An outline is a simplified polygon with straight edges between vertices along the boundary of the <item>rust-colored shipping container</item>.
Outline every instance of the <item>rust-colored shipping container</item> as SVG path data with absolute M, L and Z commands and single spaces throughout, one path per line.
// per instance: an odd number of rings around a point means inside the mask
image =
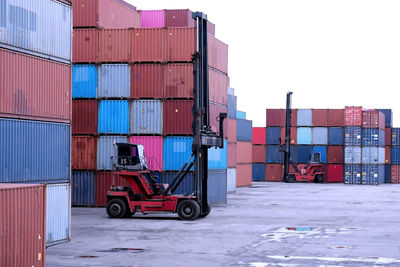
M 343 156 L 343 146 L 328 146 L 327 149 L 327 163 L 336 163 L 336 164 L 345 162 L 344 161 Z
M 90 134 L 94 135 L 97 134 L 97 129 L 98 111 L 97 100 L 72 100 L 72 134 Z
M 122 0 L 73 0 L 73 27 L 98 27 L 107 29 L 126 28 L 134 28 L 141 27 L 141 20 L 140 13 L 136 11 L 135 7 Z
M 166 28 L 166 36 L 165 57 L 166 55 L 165 61 L 170 62 L 192 62 L 192 56 L 195 51 L 195 28 Z
M 266 146 L 264 145 L 254 145 L 253 143 L 252 148 L 252 162 L 255 163 L 265 163 L 266 161 Z
M 400 165 L 392 165 L 391 168 L 391 183 L 400 183 Z
M 361 126 L 362 124 L 362 107 L 360 106 L 355 107 L 353 106 L 349 106 L 345 107 L 345 117 L 344 115 L 345 121 L 345 126 Z
M 389 146 L 392 145 L 392 128 L 385 128 L 385 146 Z
M 141 28 L 139 29 L 132 29 L 132 42 L 131 53 L 132 57 L 131 62 L 165 62 L 165 46 L 166 28 Z
M 266 128 L 264 127 L 252 127 L 252 144 L 266 145 Z
M 163 104 L 163 133 L 167 135 L 192 135 L 192 125 L 193 119 L 192 108 L 194 104 L 192 100 L 166 100 Z
M 297 111 L 299 110 L 295 109 L 292 109 L 291 118 L 291 127 L 296 127 L 297 125 Z M 285 127 L 286 125 L 286 110 L 284 109 L 282 109 L 282 118 L 281 127 Z
M 215 24 L 209 21 L 207 21 L 207 33 L 213 35 L 211 36 L 215 36 Z
M 73 63 L 98 63 L 99 43 L 99 30 L 95 29 L 73 29 L 73 53 L 72 57 L 73 59 Z
M 385 146 L 385 164 L 391 164 L 391 146 Z
M 329 109 L 328 112 L 328 127 L 344 127 L 344 109 Z
M 327 167 L 327 173 L 325 181 L 329 183 L 335 182 L 339 182 L 343 183 L 343 165 L 341 164 L 329 164 Z
M 236 166 L 236 143 L 228 143 L 227 152 L 227 167 L 230 168 L 235 168 Z
M 107 193 L 111 188 L 112 185 L 125 186 L 129 186 L 129 185 L 126 180 L 118 175 L 116 175 L 111 172 L 96 172 L 96 194 L 95 192 L 96 198 L 95 205 L 98 206 L 105 206 L 107 203 Z
M 227 122 L 228 127 L 227 125 L 228 131 L 227 129 L 228 135 L 228 142 L 236 142 L 237 140 L 237 121 L 234 119 L 229 119 L 228 117 Z
M 297 128 L 295 127 L 291 127 L 290 136 L 290 144 L 293 145 L 297 144 Z M 286 128 L 284 127 L 282 127 L 281 130 L 281 143 L 283 143 L 285 139 L 285 132 Z
M 71 159 L 71 166 L 72 170 L 95 170 L 97 165 L 97 141 L 96 137 L 92 136 L 72 136 Z
M 71 119 L 71 65 L 64 64 L 2 49 L 0 49 L 0 116 L 5 117 L 52 121 L 69 123 Z
M 0 184 L 0 266 L 45 266 L 46 262 L 46 205 L 46 190 L 44 185 L 26 184 Z
M 193 18 L 192 17 L 192 12 L 188 9 L 183 9 L 181 10 L 165 10 L 165 26 L 168 27 L 193 27 L 195 26 L 195 22 Z
M 283 180 L 283 165 L 281 164 L 266 164 L 265 171 L 265 173 L 266 181 L 275 182 L 282 182 Z
M 372 109 L 368 110 L 362 111 L 362 127 L 365 128 L 374 128 L 385 129 L 385 117 L 384 113 L 383 113 L 378 110 L 374 109 Z
M 251 186 L 252 184 L 252 164 L 237 164 L 236 167 L 236 186 L 238 187 Z
M 102 62 L 119 62 L 117 63 L 125 62 L 129 62 L 131 58 L 130 54 L 131 46 L 131 30 L 127 29 L 101 29 L 99 33 L 99 60 Z
M 142 98 L 150 98 L 159 99 L 163 98 L 163 66 L 160 64 L 135 64 L 131 66 L 131 98 L 139 99 Z
M 267 109 L 266 112 L 266 126 L 269 127 L 279 127 L 282 125 L 282 121 L 284 121 L 283 117 L 282 119 L 283 114 L 282 109 Z
M 194 88 L 193 71 L 194 71 L 193 64 L 181 63 L 176 64 L 169 64 L 165 65 L 164 70 L 164 98 L 193 98 L 193 86 Z
M 216 104 L 212 103 L 209 103 L 209 117 L 210 121 L 209 122 L 211 129 L 215 132 L 219 133 L 220 129 L 219 128 L 219 121 L 220 123 L 219 117 L 220 113 L 227 113 L 227 106 L 225 105 Z M 225 140 L 228 136 L 228 128 L 227 130 L 228 124 L 226 120 L 224 120 L 223 124 L 224 136 Z
M 219 40 L 210 34 L 208 36 L 208 62 L 209 66 L 226 74 L 228 74 L 228 45 Z
M 252 143 L 250 142 L 237 142 L 236 147 L 236 162 L 241 164 L 242 163 L 252 163 Z
M 312 124 L 313 126 L 317 126 L 326 127 L 328 124 L 328 110 L 326 109 L 312 109 Z
M 227 105 L 227 93 L 228 83 L 227 76 L 224 74 L 216 71 L 212 69 L 209 69 L 209 101 L 221 104 Z

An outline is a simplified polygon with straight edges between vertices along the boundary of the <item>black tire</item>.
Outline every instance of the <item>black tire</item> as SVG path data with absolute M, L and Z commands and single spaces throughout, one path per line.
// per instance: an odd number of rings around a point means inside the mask
M 205 214 L 199 216 L 202 217 L 206 217 L 210 214 L 211 210 L 211 207 L 209 203 L 207 203 L 207 209 Z
M 193 220 L 199 217 L 200 213 L 200 205 L 194 200 L 186 199 L 188 200 L 185 200 L 181 201 L 177 208 L 177 212 L 181 220 Z
M 107 213 L 110 218 L 121 218 L 126 216 L 127 214 L 127 207 L 125 203 L 122 199 L 111 199 L 108 203 L 106 209 Z
M 126 213 L 124 217 L 128 218 L 132 217 L 135 213 L 135 212 L 130 211 L 130 207 L 129 209 L 128 207 Z
M 316 175 L 315 179 L 315 183 L 323 183 L 324 182 L 323 179 L 323 175 L 321 174 L 317 174 L 319 175 Z
M 285 182 L 290 183 L 294 183 L 296 180 L 295 175 L 291 174 L 290 174 L 286 177 Z

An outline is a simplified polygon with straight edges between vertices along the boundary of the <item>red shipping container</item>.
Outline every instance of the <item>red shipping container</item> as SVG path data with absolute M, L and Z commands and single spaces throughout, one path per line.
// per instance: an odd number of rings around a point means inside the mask
M 219 121 L 220 123 L 219 117 L 220 113 L 227 113 L 227 106 L 225 105 L 216 104 L 212 103 L 209 103 L 209 116 L 210 122 L 209 122 L 211 129 L 215 132 L 219 133 L 220 132 L 219 125 Z M 224 135 L 225 140 L 228 136 L 228 125 L 226 120 L 224 120 L 223 126 L 224 134 Z
M 344 162 L 343 155 L 343 146 L 328 146 L 327 149 L 327 162 L 329 163 L 333 163 L 340 164 Z
M 328 112 L 328 127 L 344 127 L 344 109 L 329 109 Z
M 244 163 L 252 163 L 252 146 L 251 142 L 237 142 L 236 145 L 236 162 L 241 164 Z
M 168 27 L 194 27 L 195 25 L 195 21 L 192 17 L 192 12 L 188 9 L 185 9 L 181 10 L 165 10 L 165 26 Z
M 374 128 L 385 129 L 385 115 L 381 112 L 379 110 L 371 109 L 373 110 L 368 110 L 362 111 L 362 127 L 365 128 Z
M 138 29 L 132 29 L 132 45 L 131 49 L 132 59 L 133 62 L 165 62 L 165 38 L 166 30 L 163 28 L 142 28 Z
M 237 121 L 234 119 L 230 119 L 228 118 L 226 119 L 227 121 L 228 134 L 227 136 L 228 142 L 236 142 L 237 140 Z
M 114 179 L 113 177 L 113 173 L 111 172 L 97 172 L 96 175 L 96 206 L 105 206 L 107 203 L 107 193 L 111 188 L 112 185 L 125 186 L 129 186 L 125 179 L 119 176 L 114 174 Z
M 252 145 L 252 162 L 255 163 L 265 163 L 266 161 L 266 146 L 264 145 Z
M 255 144 L 261 144 L 265 145 L 266 143 L 266 128 L 264 127 L 253 127 L 252 130 L 252 143 Z
M 283 165 L 281 164 L 266 164 L 265 171 L 265 173 L 266 181 L 275 182 L 282 182 L 283 180 Z
M 236 167 L 236 186 L 238 187 L 251 186 L 252 184 L 252 164 L 238 164 Z
M 136 99 L 145 98 L 159 99 L 163 98 L 163 65 L 159 64 L 135 64 L 131 66 L 131 97 Z
M 227 77 L 226 75 L 211 69 L 209 69 L 209 101 L 225 105 L 227 105 L 227 93 L 228 83 Z
M 266 112 L 266 126 L 269 127 L 278 127 L 282 126 L 282 122 L 286 120 L 285 119 L 283 115 L 282 109 L 267 109 Z M 285 125 L 284 122 L 283 125 Z
M 219 40 L 210 34 L 208 36 L 208 62 L 209 66 L 226 74 L 228 74 L 228 45 Z
M 166 28 L 166 50 L 165 54 L 167 62 L 192 62 L 192 56 L 195 51 L 195 41 L 196 37 L 194 28 Z
M 71 119 L 71 65 L 64 64 L 2 49 L 0 49 L 0 116 L 5 117 L 51 121 L 69 123 Z
M 236 166 L 236 143 L 228 143 L 227 152 L 227 167 L 230 168 L 235 168 Z
M 163 133 L 167 135 L 192 135 L 192 125 L 193 119 L 192 108 L 194 104 L 192 100 L 168 100 L 163 103 Z
M 326 109 L 312 109 L 312 124 L 313 126 L 317 126 L 326 127 L 328 124 L 328 110 Z
M 99 46 L 99 31 L 96 29 L 73 29 L 73 52 L 72 59 L 73 63 L 97 63 L 99 59 L 98 60 Z
M 141 27 L 141 18 L 135 7 L 122 0 L 73 0 L 73 27 L 99 27 L 108 29 L 125 28 L 134 28 Z
M 93 135 L 97 134 L 97 130 L 98 108 L 96 100 L 72 100 L 72 133 L 75 134 L 93 134 Z
M 389 146 L 392 145 L 392 128 L 385 128 L 385 146 Z
M 99 33 L 99 60 L 102 62 L 130 62 L 131 56 L 130 57 L 131 47 L 131 30 L 127 29 L 102 29 Z
M 193 70 L 194 72 L 193 64 L 181 64 L 167 64 L 164 69 L 164 98 L 193 98 L 193 89 L 194 85 Z
M 329 183 L 332 182 L 339 182 L 343 183 L 343 165 L 341 164 L 329 164 L 327 170 L 327 175 L 325 181 Z
M 71 160 L 71 166 L 72 170 L 95 170 L 97 166 L 97 141 L 96 137 L 90 136 L 72 136 L 71 155 L 72 153 Z
M 345 107 L 345 126 L 361 126 L 362 124 L 362 107 L 360 106 L 358 107 L 349 106 Z
M 291 127 L 290 136 L 290 144 L 293 145 L 297 144 L 297 128 L 295 127 Z M 281 142 L 283 145 L 285 138 L 285 133 L 286 129 L 287 128 L 283 127 L 281 129 Z
M 391 164 L 391 146 L 385 146 L 385 164 Z
M 46 189 L 44 185 L 26 184 L 0 184 L 0 266 L 46 266 Z
M 391 168 L 391 183 L 400 183 L 400 165 L 392 165 Z
M 297 125 L 297 109 L 292 109 L 291 118 L 291 127 L 296 127 Z M 286 125 L 286 110 L 284 109 L 282 109 L 282 116 L 281 116 L 282 118 L 281 127 L 285 127 Z

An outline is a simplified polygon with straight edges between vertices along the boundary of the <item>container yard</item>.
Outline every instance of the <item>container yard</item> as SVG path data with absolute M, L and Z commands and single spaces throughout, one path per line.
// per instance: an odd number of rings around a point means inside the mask
M 353 99 L 348 95 L 341 100 L 323 102 L 318 92 L 304 103 L 304 92 L 293 90 L 294 105 L 288 96 L 285 110 L 283 92 L 261 84 L 256 89 L 251 86 L 257 78 L 247 76 L 247 70 L 258 68 L 237 61 L 239 43 L 229 35 L 219 5 L 199 9 L 194 3 L 166 9 L 162 4 L 155 9 L 140 7 L 152 5 L 128 0 L 41 0 L 34 4 L 27 1 L 7 0 L 0 3 L 0 266 L 156 266 L 168 264 L 175 266 L 400 266 L 399 246 L 396 242 L 400 233 L 395 224 L 400 202 L 400 128 L 395 127 L 397 106 L 379 100 L 377 95 L 364 93 Z M 275 99 L 275 105 L 268 99 L 261 106 L 259 100 L 266 95 L 261 90 L 267 90 L 267 98 Z M 234 88 L 241 78 L 248 79 L 248 86 Z M 241 65 L 243 76 L 236 72 Z M 269 73 L 263 79 L 274 79 Z

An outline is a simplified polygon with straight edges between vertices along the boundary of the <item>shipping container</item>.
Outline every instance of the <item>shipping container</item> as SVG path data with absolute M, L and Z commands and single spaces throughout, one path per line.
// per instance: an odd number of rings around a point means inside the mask
M 97 159 L 96 161 L 97 151 L 97 138 L 93 136 L 72 136 L 72 145 L 71 150 L 72 154 L 71 161 L 71 166 L 72 170 L 95 170 L 97 165 Z
M 378 111 L 380 110 L 371 109 L 369 110 L 362 111 L 362 127 L 365 128 L 375 128 L 384 129 L 385 127 L 385 115 L 381 112 Z
M 271 127 L 278 127 L 282 126 L 282 122 L 285 121 L 285 118 L 283 118 L 283 110 L 281 109 L 267 109 L 266 112 L 266 125 L 268 128 Z
M 227 127 L 228 135 L 227 133 L 228 142 L 236 142 L 237 140 L 237 121 L 233 119 L 229 119 L 228 117 L 227 122 Z
M 188 9 L 183 9 L 181 10 L 165 10 L 165 26 L 168 27 L 194 27 L 194 20 L 192 17 L 192 12 Z
M 290 144 L 293 145 L 297 144 L 297 128 L 295 127 L 291 127 L 290 132 Z M 285 133 L 286 129 L 287 128 L 283 127 L 281 129 L 281 142 L 284 143 L 285 139 Z
M 236 166 L 236 143 L 228 143 L 227 150 L 227 167 L 230 168 L 235 168 Z
M 392 128 L 391 132 L 392 134 L 391 133 L 392 146 L 400 146 L 400 128 Z
M 128 64 L 101 64 L 99 70 L 100 68 L 99 83 L 99 92 L 98 94 L 99 98 L 130 98 L 130 87 L 131 83 L 130 78 L 130 68 Z
M 280 137 L 281 139 L 281 128 L 279 127 L 267 127 L 266 130 L 266 144 L 269 145 L 277 144 L 281 144 Z
M 165 61 L 170 62 L 192 62 L 192 56 L 195 51 L 195 28 L 166 28 L 165 52 Z
M 392 147 L 391 150 L 391 164 L 400 164 L 400 147 Z
M 184 63 L 180 64 L 179 62 L 175 64 L 169 64 L 165 65 L 164 70 L 164 81 L 163 94 L 164 98 L 193 98 L 193 89 L 194 85 L 193 74 L 193 64 Z M 211 95 L 210 98 L 211 101 Z
M 194 191 L 194 174 L 190 171 L 185 177 L 177 188 L 174 194 L 184 194 L 191 195 Z M 161 177 L 158 177 L 157 182 L 158 183 L 170 184 L 176 176 L 178 174 L 177 170 L 176 172 L 167 171 L 169 172 L 163 172 Z
M 265 167 L 265 180 L 271 182 L 282 182 L 283 180 L 283 165 L 279 164 L 266 164 Z
M 213 35 L 211 36 L 215 36 L 215 24 L 211 22 L 208 20 L 207 21 L 207 33 Z
M 312 109 L 312 125 L 315 127 L 327 127 L 328 125 L 328 109 Z
M 227 171 L 227 193 L 235 193 L 236 191 L 236 168 L 228 168 Z
M 216 71 L 212 69 L 209 69 L 209 101 L 225 105 L 227 105 L 227 96 L 228 80 L 226 75 Z
M 184 163 L 188 160 L 192 153 L 192 146 L 193 138 L 184 136 L 170 136 L 164 138 L 163 147 L 163 171 L 171 171 L 180 170 Z
M 72 70 L 72 98 L 96 98 L 98 89 L 98 69 L 96 65 L 82 64 L 73 65 Z
M 315 153 L 319 153 L 320 155 L 321 164 L 322 163 L 327 163 L 327 146 L 313 146 L 312 148 L 312 152 Z
M 361 147 L 353 146 L 348 146 L 344 147 L 344 162 L 347 164 L 361 164 L 361 160 L 362 156 L 361 157 L 362 152 L 361 151 Z
M 99 32 L 99 62 L 117 62 L 119 63 L 124 62 L 130 62 L 131 58 L 132 58 L 131 53 L 131 30 L 127 29 L 100 29 Z
M 252 181 L 265 181 L 265 164 L 261 163 L 253 163 L 252 166 Z
M 71 61 L 72 15 L 72 7 L 56 1 L 46 0 L 38 0 L 34 2 L 28 1 L 8 0 L 2 2 L 0 7 L 2 17 L 0 20 L 0 46 L 25 53 L 60 61 L 67 63 Z
M 20 120 L 6 119 L 0 119 L 0 151 L 3 151 L 0 155 L 0 182 L 10 183 L 19 182 L 49 182 L 53 183 L 69 181 L 70 175 L 70 148 L 71 144 L 70 131 L 70 125 L 65 124 Z
M 131 66 L 131 98 L 137 99 L 144 98 L 152 98 L 159 99 L 163 98 L 164 74 L 164 69 L 163 65 L 157 64 L 135 64 Z
M 295 109 L 292 109 L 291 116 L 291 127 L 296 127 L 297 125 L 297 111 L 299 110 Z M 286 125 L 286 110 L 284 109 L 282 109 L 282 116 L 281 127 L 285 127 Z
M 132 102 L 131 107 L 132 111 L 131 116 L 131 133 L 136 134 L 162 134 L 163 119 L 162 110 L 162 102 L 159 100 L 136 100 Z
M 310 127 L 298 127 L 297 130 L 297 144 L 307 145 L 311 145 L 312 143 L 312 128 Z
M 246 163 L 252 163 L 252 144 L 249 142 L 237 142 L 236 145 L 236 162 L 241 164 Z
M 400 165 L 392 165 L 391 168 L 391 178 L 390 182 L 393 183 L 400 183 Z
M 225 147 L 221 148 L 212 147 L 208 149 L 208 169 L 211 170 L 216 170 L 227 169 L 227 144 L 228 146 L 227 140 L 224 140 L 224 146 Z
M 124 100 L 102 100 L 99 102 L 98 119 L 98 133 L 103 134 L 129 134 L 129 102 Z
M 363 128 L 362 131 L 362 145 L 365 146 L 381 146 L 381 147 L 385 146 L 385 132 L 383 129 L 371 128 Z
M 131 62 L 165 62 L 165 56 L 166 30 L 163 28 L 141 28 L 139 29 L 132 29 L 132 40 L 131 55 L 132 55 Z
M 136 28 L 141 27 L 141 15 L 137 12 L 135 7 L 123 1 L 85 0 L 73 0 L 73 23 L 74 27 L 98 27 L 107 29 L 126 28 Z
M 93 135 L 97 134 L 98 105 L 96 100 L 72 100 L 72 134 L 89 134 Z
M 66 64 L 59 63 L 6 50 L 0 48 L 0 116 L 7 117 L 64 122 L 69 123 L 71 119 L 70 117 L 71 105 L 71 66 Z
M 128 182 L 123 178 L 121 176 L 117 175 L 112 172 L 97 172 L 95 175 L 95 185 L 96 183 L 95 190 L 95 205 L 98 206 L 106 206 L 107 204 L 107 193 L 111 188 L 112 185 L 123 186 L 129 186 Z
M 344 127 L 344 109 L 329 109 L 328 112 L 328 127 Z
M 393 113 L 391 109 L 377 109 L 384 114 L 385 118 L 385 127 L 388 128 L 392 128 L 393 124 Z
M 228 74 L 228 45 L 209 34 L 208 37 L 208 62 L 209 66 L 226 74 Z
M 72 171 L 71 193 L 72 197 L 71 198 L 71 202 L 72 206 L 95 206 L 95 173 L 92 171 Z
M 228 87 L 227 91 L 228 95 L 236 95 L 234 93 L 235 89 L 230 87 Z
M 298 109 L 297 114 L 297 126 L 312 126 L 312 110 L 310 109 Z
M 281 152 L 280 151 L 280 146 L 278 145 L 267 145 L 266 148 L 266 162 L 269 163 L 281 163 L 283 159 L 283 156 Z
M 392 128 L 385 128 L 385 146 L 391 146 L 392 144 Z
M 46 266 L 46 250 L 45 246 L 46 240 L 46 196 L 45 185 L 0 184 L 0 209 L 2 216 L 0 216 L 0 237 L 0 266 Z
M 99 62 L 99 29 L 73 29 L 73 54 L 72 59 L 73 63 L 95 63 Z
M 163 103 L 163 134 L 170 135 L 188 135 L 192 134 L 192 126 L 193 118 L 192 109 L 194 104 L 192 100 L 168 100 Z
M 361 165 L 357 164 L 345 164 L 344 167 L 344 183 L 347 184 L 361 184 Z
M 251 163 L 249 164 L 238 164 L 236 167 L 236 187 L 252 186 L 252 165 Z
M 329 164 L 327 167 L 327 173 L 326 180 L 328 183 L 337 182 L 343 182 L 343 165 L 341 164 Z
M 293 162 L 297 163 L 298 161 L 298 147 L 295 145 L 290 145 L 290 160 Z M 283 164 L 283 158 L 284 160 L 283 156 L 284 156 L 282 152 L 281 155 L 281 160 Z
M 362 176 L 361 183 L 363 184 L 374 185 L 383 184 L 385 180 L 385 166 L 383 165 L 379 165 L 371 164 L 373 165 L 367 164 L 369 165 L 362 165 Z
M 252 140 L 252 121 L 248 120 L 241 119 L 237 119 L 237 141 L 247 142 L 251 142 Z
M 316 127 L 312 128 L 312 143 L 315 145 L 327 145 L 328 143 L 328 128 L 324 127 Z
M 208 202 L 212 205 L 222 204 L 226 204 L 227 202 L 227 171 L 226 169 L 224 170 L 209 170 L 208 173 L 207 190 L 207 194 Z
M 297 163 L 307 163 L 310 161 L 310 157 L 312 152 L 312 147 L 308 145 L 300 145 L 298 146 L 297 147 Z
M 124 136 L 99 136 L 97 142 L 97 170 L 112 170 L 112 157 L 114 153 L 114 149 L 113 143 L 128 143 L 128 138 Z
M 141 17 L 141 27 L 144 28 L 161 28 L 165 27 L 165 10 L 142 10 L 140 11 Z
M 245 120 L 246 118 L 246 112 L 241 111 L 237 110 L 236 113 L 236 117 L 237 119 L 241 119 Z
M 49 246 L 58 244 L 70 241 L 70 234 L 71 230 L 70 226 L 71 220 L 71 214 L 70 183 L 63 183 L 61 184 L 47 184 L 46 187 L 46 245 Z
M 328 146 L 327 149 L 327 163 L 344 163 L 343 156 L 343 146 Z
M 344 128 L 345 137 L 344 135 L 344 144 L 347 146 L 361 146 L 362 138 L 362 129 L 361 127 L 353 126 L 348 126 Z
M 362 107 L 358 107 L 348 106 L 346 107 L 345 108 L 345 120 L 344 122 L 345 126 L 361 126 L 362 124 Z
M 391 165 L 387 164 L 385 166 L 385 183 L 391 183 Z
M 252 162 L 255 163 L 265 163 L 266 161 L 266 146 L 264 145 L 252 145 Z
M 147 164 L 150 170 L 158 171 L 162 171 L 163 153 L 163 141 L 162 137 L 158 136 L 134 136 L 130 137 L 130 143 L 135 144 L 140 144 L 144 146 L 144 148 L 146 159 Z
M 220 117 L 219 117 L 221 113 L 227 113 L 227 107 L 228 106 L 219 104 L 209 103 L 209 123 L 211 130 L 217 133 L 221 132 L 220 131 Z M 228 124 L 225 119 L 223 122 L 223 130 L 224 136 L 222 136 L 226 139 L 228 135 Z
M 385 146 L 385 164 L 391 164 L 391 147 L 389 146 Z
M 236 119 L 237 103 L 237 96 L 231 95 L 228 94 L 227 96 L 228 114 L 228 118 Z
M 328 145 L 343 145 L 344 143 L 344 128 L 340 127 L 331 127 L 329 128 L 328 129 Z

